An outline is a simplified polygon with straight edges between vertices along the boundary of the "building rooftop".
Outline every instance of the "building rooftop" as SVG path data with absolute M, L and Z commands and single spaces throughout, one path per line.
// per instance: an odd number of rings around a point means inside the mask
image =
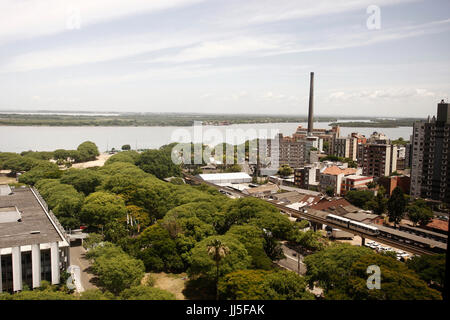
M 323 199 L 318 203 L 316 205 L 312 206 L 312 209 L 325 211 L 328 210 L 334 211 L 335 209 L 339 207 L 344 208 L 349 208 L 349 211 L 345 210 L 346 212 L 344 213 L 355 212 L 362 210 L 356 207 L 355 207 L 349 202 L 345 199 L 343 198 L 336 198 L 332 199 Z
M 0 187 L 0 196 L 6 196 L 12 193 L 11 188 L 10 189 L 9 185 L 1 184 Z
M 263 185 L 256 187 L 245 189 L 245 192 L 249 194 L 255 194 L 263 192 L 266 192 L 277 191 L 281 189 L 275 184 L 266 184 L 264 185 Z
M 358 169 L 354 168 L 348 168 L 342 169 L 337 166 L 331 166 L 327 168 L 321 173 L 323 174 L 336 175 L 341 174 L 348 175 L 352 175 L 356 173 Z
M 423 237 L 403 231 L 396 229 L 384 226 L 371 223 L 367 224 L 373 226 L 383 231 L 388 232 L 399 237 L 400 237 L 421 243 L 429 244 L 430 246 L 439 248 L 444 250 L 447 248 L 447 244 L 431 239 Z
M 380 216 L 373 214 L 362 212 L 351 212 L 344 215 L 342 215 L 346 218 L 357 221 L 362 222 L 369 222 L 375 219 Z
M 21 214 L 15 206 L 11 207 L 0 207 L 0 224 L 4 223 L 15 222 L 19 221 L 21 218 Z
M 235 172 L 231 173 L 217 173 L 203 174 L 199 174 L 200 178 L 206 181 L 211 180 L 219 180 L 238 179 L 252 179 L 247 173 L 243 172 Z
M 13 194 L 0 197 L 0 207 L 7 208 L 16 208 L 21 214 L 21 222 L 15 221 L 0 223 L 0 248 L 7 248 L 35 244 L 55 242 L 62 242 L 66 241 L 57 228 L 54 221 L 50 217 L 50 216 L 41 205 L 37 198 L 30 188 L 19 188 L 14 190 Z

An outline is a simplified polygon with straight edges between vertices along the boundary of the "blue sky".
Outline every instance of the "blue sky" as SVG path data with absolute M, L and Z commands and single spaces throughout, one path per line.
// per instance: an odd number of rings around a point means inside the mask
M 108 0 L 0 0 L 0 110 L 42 110 L 229 113 L 264 114 L 306 114 L 308 105 L 309 73 L 315 71 L 315 110 L 317 115 L 352 115 L 425 117 L 436 112 L 436 103 L 450 95 L 450 16 L 450 2 L 446 0 L 347 0 Z M 369 4 L 380 7 L 380 29 L 369 29 L 366 23 L 371 14 L 366 12 Z

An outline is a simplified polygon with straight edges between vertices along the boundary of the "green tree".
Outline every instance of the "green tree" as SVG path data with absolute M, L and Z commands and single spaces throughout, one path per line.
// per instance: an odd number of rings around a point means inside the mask
M 411 220 L 415 227 L 417 224 L 424 225 L 425 225 L 429 223 L 433 217 L 433 212 L 432 210 L 427 204 L 424 200 L 419 199 L 410 204 L 406 207 L 406 212 L 407 210 L 409 220 Z
M 80 213 L 84 198 L 83 195 L 76 191 L 74 187 L 70 185 L 62 184 L 57 179 L 42 179 L 35 185 L 39 192 L 47 203 L 50 209 L 54 212 L 58 219 L 65 228 L 74 229 L 80 227 Z
M 221 264 L 219 272 L 219 276 L 238 270 L 246 269 L 251 265 L 251 260 L 243 244 L 241 244 L 238 240 L 228 236 L 211 236 L 197 243 L 191 251 L 188 261 L 189 265 L 188 272 L 189 275 L 195 277 L 200 277 L 214 281 L 217 277 L 216 262 L 208 255 L 208 247 L 213 240 L 220 240 L 223 245 L 229 248 L 229 253 L 221 260 Z
M 216 238 L 217 239 L 210 239 L 212 240 L 208 243 L 207 250 L 208 254 L 214 261 L 216 265 L 216 299 L 218 300 L 219 298 L 218 287 L 220 263 L 225 257 L 229 254 L 230 250 L 225 244 L 223 244 L 221 240 Z
M 387 204 L 388 213 L 389 221 L 394 222 L 394 227 L 396 227 L 400 222 L 404 216 L 405 211 L 406 207 L 407 201 L 401 188 L 397 187 L 393 190 L 393 191 L 391 196 Z
M 138 159 L 140 156 L 139 152 L 129 150 L 131 151 L 124 151 L 116 154 L 110 157 L 105 163 L 106 166 L 115 162 L 127 162 L 133 164 L 135 164 Z
M 126 144 L 121 147 L 121 148 L 123 151 L 127 151 L 131 150 L 131 146 L 128 144 Z
M 348 244 L 333 244 L 324 249 L 308 256 L 304 260 L 307 267 L 307 271 L 306 275 L 309 281 L 311 287 L 314 282 L 318 282 L 319 286 L 325 290 L 325 293 L 335 287 L 346 287 L 351 270 L 350 269 L 353 263 L 359 259 L 363 255 L 371 254 L 372 252 L 369 248 L 353 246 Z
M 263 231 L 258 227 L 254 225 L 233 225 L 230 229 L 226 234 L 235 238 L 239 240 L 245 247 L 248 253 L 252 259 L 252 263 L 251 267 L 257 269 L 271 269 L 272 265 L 272 260 L 268 256 L 265 251 L 265 247 L 266 242 L 263 236 Z M 276 247 L 277 241 L 273 247 Z M 274 257 L 278 259 L 278 256 Z
M 133 258 L 124 252 L 119 248 L 111 246 L 104 249 L 102 248 L 96 249 L 88 256 L 94 259 L 92 266 L 93 273 L 98 277 L 98 284 L 105 289 L 117 295 L 124 290 L 138 285 L 144 275 L 144 265 L 142 261 Z
M 405 264 L 386 256 L 372 253 L 368 255 L 362 256 L 352 264 L 346 288 L 334 288 L 333 291 L 339 291 L 339 294 L 345 293 L 349 298 L 357 300 L 441 300 L 442 298 L 438 291 L 428 288 L 425 282 L 418 277 L 417 274 L 407 268 Z M 373 265 L 379 266 L 381 273 L 381 288 L 371 290 L 367 288 L 367 271 L 368 267 Z M 333 292 L 330 292 L 330 298 L 333 298 Z
M 139 258 L 144 262 L 147 271 L 162 272 L 160 271 L 171 272 L 180 272 L 184 270 L 184 265 L 181 256 L 178 254 L 176 242 L 171 237 L 167 229 L 158 224 L 155 224 L 145 229 L 138 237 L 136 241 L 139 248 L 137 256 Z
M 136 164 L 143 170 L 148 173 L 150 173 L 161 179 L 172 176 L 178 176 L 182 173 L 179 165 L 174 164 L 171 158 L 171 153 L 166 150 L 149 150 L 142 153 L 139 158 Z
M 293 169 L 288 165 L 284 165 L 279 168 L 278 173 L 280 176 L 285 177 L 289 176 L 293 174 Z
M 84 201 L 81 212 L 81 220 L 90 226 L 98 229 L 110 222 L 117 219 L 126 217 L 127 212 L 124 201 L 116 195 L 100 191 L 90 194 Z
M 368 205 L 374 198 L 373 193 L 367 190 L 349 190 L 345 195 L 345 199 L 351 203 L 352 204 L 360 208 L 367 209 L 368 209 Z
M 61 183 L 68 184 L 74 186 L 76 190 L 83 193 L 87 195 L 94 192 L 97 186 L 101 184 L 102 180 L 100 175 L 96 171 L 89 169 L 73 169 L 73 168 L 64 172 L 64 173 L 60 179 Z
M 219 294 L 222 299 L 233 300 L 299 300 L 312 299 L 315 297 L 306 290 L 306 282 L 304 277 L 300 276 L 293 272 L 284 270 L 273 271 L 259 270 L 239 270 L 226 275 L 219 281 Z
M 412 258 L 407 260 L 406 264 L 408 268 L 416 272 L 419 277 L 423 280 L 430 286 L 442 292 L 445 281 L 446 258 L 445 254 L 438 254 L 436 255 L 431 255 L 415 256 Z
M 78 146 L 77 150 L 79 153 L 79 158 L 77 162 L 83 162 L 95 160 L 98 155 L 100 154 L 96 145 L 96 144 L 90 141 L 86 141 L 84 142 Z
M 373 210 L 374 214 L 380 215 L 384 213 L 386 211 L 387 207 L 387 202 L 388 200 L 384 197 L 385 191 L 384 187 L 381 186 L 378 191 L 377 194 L 374 199 L 367 202 L 367 207 L 371 210 Z
M 31 170 L 23 174 L 19 178 L 19 182 L 30 185 L 35 185 L 39 180 L 46 179 L 56 179 L 60 177 L 62 173 L 61 172 L 56 164 L 45 161 L 41 161 L 38 165 L 34 166 Z

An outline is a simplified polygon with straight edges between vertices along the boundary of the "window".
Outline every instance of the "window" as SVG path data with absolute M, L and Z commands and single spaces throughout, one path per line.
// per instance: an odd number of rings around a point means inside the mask
M 2 255 L 1 258 L 1 262 L 2 282 L 2 286 L 3 292 L 12 292 L 13 290 L 13 282 L 12 261 L 12 255 L 10 254 L 8 255 Z

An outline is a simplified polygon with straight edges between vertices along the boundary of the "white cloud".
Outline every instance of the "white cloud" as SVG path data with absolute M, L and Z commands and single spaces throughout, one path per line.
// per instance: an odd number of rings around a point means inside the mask
M 87 26 L 137 14 L 158 12 L 162 10 L 186 6 L 204 1 L 205 0 L 90 0 L 29 0 L 25 1 L 11 0 L 2 0 L 0 3 L 0 43 L 17 40 L 20 38 L 27 38 L 55 34 L 67 31 L 67 26 L 68 20 L 72 18 L 74 13 L 79 12 L 80 16 L 81 27 Z
M 104 62 L 156 51 L 166 49 L 194 44 L 202 35 L 195 37 L 180 33 L 175 36 L 162 37 L 158 34 L 151 34 L 135 35 L 124 37 L 109 39 L 103 39 L 82 44 L 30 52 L 13 57 L 0 66 L 0 72 L 21 72 L 51 68 L 65 67 L 91 63 Z
M 416 2 L 422 0 L 377 0 L 375 4 L 372 0 L 278 0 L 268 0 L 264 1 L 258 0 L 248 0 L 244 1 L 236 1 L 233 6 L 227 9 L 222 16 L 218 20 L 220 24 L 227 25 L 235 25 L 239 26 L 268 23 L 282 21 L 297 19 L 297 20 L 322 16 L 333 15 L 353 11 L 360 10 L 363 19 L 367 18 L 366 8 L 370 5 L 376 4 L 382 8 L 403 3 Z
M 339 91 L 333 92 L 329 95 L 329 99 L 332 100 L 350 101 L 353 100 L 369 100 L 389 99 L 387 100 L 396 99 L 419 98 L 435 98 L 441 95 L 426 89 L 420 88 L 388 88 L 386 89 L 365 90 L 354 92 L 349 92 Z
M 286 35 L 279 35 L 259 36 L 255 35 L 251 37 L 247 36 L 236 36 L 225 39 L 221 39 L 214 41 L 206 41 L 191 47 L 182 50 L 178 53 L 164 56 L 150 60 L 150 62 L 186 62 L 206 59 L 210 59 L 226 57 L 241 56 L 251 53 L 269 52 L 274 50 L 278 50 L 284 46 L 288 39 L 292 40 L 291 37 L 287 37 Z

